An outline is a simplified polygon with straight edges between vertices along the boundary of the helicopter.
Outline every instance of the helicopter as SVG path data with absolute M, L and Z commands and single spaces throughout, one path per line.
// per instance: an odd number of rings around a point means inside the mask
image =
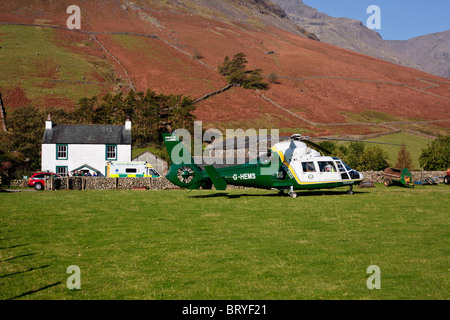
M 328 151 L 301 134 L 294 134 L 289 139 L 277 143 L 267 150 L 267 153 L 260 156 L 254 161 L 249 161 L 241 165 L 234 165 L 226 167 L 217 168 L 212 165 L 205 165 L 203 170 L 193 160 L 188 151 L 176 135 L 169 133 L 163 133 L 163 140 L 172 162 L 167 174 L 166 178 L 177 186 L 188 189 L 212 189 L 212 185 L 217 190 L 225 190 L 228 185 L 248 187 L 279 191 L 280 196 L 286 193 L 293 198 L 297 197 L 296 191 L 334 188 L 344 186 L 350 187 L 347 194 L 354 195 L 353 188 L 364 180 L 364 175 L 351 168 L 339 158 L 320 154 L 319 150 L 328 155 Z M 174 162 L 172 157 L 181 151 L 188 161 Z

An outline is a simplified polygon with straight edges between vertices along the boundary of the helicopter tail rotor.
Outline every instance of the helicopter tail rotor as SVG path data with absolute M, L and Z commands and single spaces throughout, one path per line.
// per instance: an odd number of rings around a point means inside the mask
M 164 142 L 172 163 L 166 177 L 170 181 L 174 184 L 181 187 L 191 189 L 198 189 L 202 187 L 210 188 L 211 184 L 204 176 L 200 167 L 194 163 L 194 161 L 189 152 L 176 135 L 168 134 L 163 134 Z

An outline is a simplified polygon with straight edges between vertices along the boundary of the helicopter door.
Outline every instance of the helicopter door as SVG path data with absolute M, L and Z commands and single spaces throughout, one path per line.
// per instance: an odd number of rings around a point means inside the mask
M 336 168 L 335 163 L 332 161 L 319 161 L 317 162 L 319 169 L 319 174 L 321 181 L 328 182 L 334 181 L 334 182 L 342 180 L 341 179 L 341 175 Z

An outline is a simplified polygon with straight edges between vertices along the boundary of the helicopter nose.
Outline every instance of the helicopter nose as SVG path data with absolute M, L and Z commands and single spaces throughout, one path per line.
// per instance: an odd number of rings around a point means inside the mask
M 364 180 L 362 179 L 364 179 L 364 175 L 363 174 L 359 172 L 360 179 Z

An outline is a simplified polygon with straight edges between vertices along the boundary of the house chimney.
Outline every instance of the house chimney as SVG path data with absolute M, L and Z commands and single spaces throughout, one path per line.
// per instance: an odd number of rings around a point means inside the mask
M 127 117 L 127 120 L 125 122 L 125 130 L 127 130 L 131 131 L 131 122 L 129 117 Z
M 47 130 L 51 130 L 53 126 L 53 122 L 52 122 L 50 114 L 49 114 L 47 119 L 45 123 L 45 129 Z

